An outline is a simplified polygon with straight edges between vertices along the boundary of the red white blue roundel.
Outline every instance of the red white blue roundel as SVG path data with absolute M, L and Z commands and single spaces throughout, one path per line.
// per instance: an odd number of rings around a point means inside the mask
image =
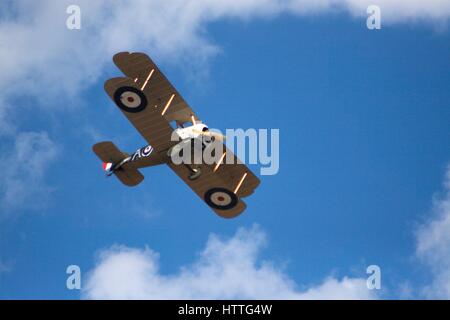
M 210 207 L 221 210 L 228 210 L 233 208 L 237 205 L 238 201 L 238 197 L 232 192 L 227 189 L 223 188 L 212 188 L 205 193 L 204 200 Z
M 131 113 L 135 113 L 143 111 L 147 105 L 147 101 L 146 97 L 143 92 L 133 87 L 126 86 L 118 88 L 114 94 L 114 100 L 119 107 L 123 110 Z

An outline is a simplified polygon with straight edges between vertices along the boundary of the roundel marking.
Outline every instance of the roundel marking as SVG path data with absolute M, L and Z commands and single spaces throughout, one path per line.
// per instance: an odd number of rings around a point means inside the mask
M 223 188 L 212 188 L 207 191 L 204 196 L 205 201 L 210 207 L 221 210 L 228 210 L 233 208 L 237 205 L 238 201 L 238 197 L 234 193 L 227 189 Z
M 114 94 L 114 100 L 119 107 L 123 110 L 132 113 L 137 113 L 142 111 L 146 108 L 147 104 L 147 99 L 143 92 L 133 87 L 128 86 L 124 86 L 117 89 Z

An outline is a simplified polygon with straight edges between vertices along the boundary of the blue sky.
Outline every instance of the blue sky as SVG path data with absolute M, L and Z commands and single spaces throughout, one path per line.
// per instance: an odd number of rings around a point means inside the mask
M 94 26 L 104 22 L 88 18 L 98 8 L 86 8 L 86 24 L 78 31 L 61 30 L 62 37 L 40 43 L 54 22 L 32 22 L 49 24 L 27 39 L 29 52 L 23 57 L 12 55 L 11 51 L 23 52 L 15 42 L 9 51 L 4 45 L 9 36 L 0 35 L 0 54 L 9 58 L 13 67 L 3 60 L 1 64 L 15 86 L 23 84 L 28 95 L 0 83 L 7 90 L 0 100 L 6 105 L 1 110 L 0 148 L 4 165 L 8 172 L 0 186 L 0 298 L 76 299 L 105 296 L 104 291 L 115 291 L 120 298 L 121 286 L 105 285 L 106 280 L 94 275 L 105 269 L 107 279 L 111 256 L 132 253 L 141 261 L 156 261 L 149 251 L 160 253 L 157 276 L 180 280 L 184 285 L 172 286 L 183 293 L 192 289 L 187 283 L 212 285 L 200 276 L 186 279 L 180 268 L 200 271 L 205 248 L 221 249 L 255 242 L 254 246 L 236 252 L 238 260 L 247 258 L 255 263 L 247 272 L 258 270 L 271 279 L 289 278 L 286 296 L 318 290 L 318 298 L 348 281 L 359 287 L 365 282 L 367 265 L 376 264 L 382 269 L 382 290 L 375 292 L 364 292 L 356 298 L 434 297 L 439 290 L 433 286 L 437 278 L 449 280 L 436 264 L 449 262 L 450 258 L 423 253 L 421 244 L 446 216 L 444 180 L 449 159 L 450 35 L 440 17 L 420 22 L 389 18 L 380 30 L 371 31 L 366 28 L 365 12 L 355 15 L 355 8 L 336 12 L 320 11 L 314 15 L 292 12 L 254 13 L 224 13 L 216 19 L 197 20 L 199 25 L 187 31 L 193 43 L 178 43 L 168 35 L 171 47 L 164 47 L 164 37 L 153 35 L 123 42 L 133 51 L 143 51 L 153 57 L 203 121 L 214 128 L 280 128 L 280 172 L 274 176 L 262 176 L 260 188 L 247 201 L 248 210 L 236 220 L 224 220 L 217 217 L 165 166 L 144 169 L 145 181 L 137 188 L 126 188 L 113 178 L 105 178 L 99 161 L 91 151 L 91 145 L 102 140 L 111 140 L 124 150 L 133 151 L 146 143 L 122 115 L 103 90 L 103 81 L 120 74 L 111 61 L 113 52 L 126 49 L 118 37 L 94 45 L 99 33 L 118 30 Z M 65 268 L 72 263 L 81 266 L 84 291 L 67 291 Z M 0 16 L 0 31 L 31 25 L 19 15 L 42 17 L 43 9 L 33 8 L 18 15 L 12 27 Z M 211 292 L 211 297 L 259 297 L 226 286 L 221 294 Z M 66 14 L 53 4 L 55 24 L 65 20 Z M 446 246 L 450 229 L 443 228 L 441 245 Z M 219 245 L 208 239 L 212 233 L 220 236 Z M 431 246 L 430 251 L 441 253 L 444 249 Z M 44 52 L 53 50 L 58 58 Z M 325 285 L 334 280 L 336 287 Z M 259 166 L 251 166 L 256 174 Z M 9 191 L 13 200 L 6 200 Z M 274 267 L 265 270 L 266 263 Z

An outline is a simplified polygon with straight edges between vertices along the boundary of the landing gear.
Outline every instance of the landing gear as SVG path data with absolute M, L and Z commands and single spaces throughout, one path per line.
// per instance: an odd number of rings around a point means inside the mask
M 172 161 L 173 157 L 183 157 L 183 149 L 186 148 L 191 148 L 191 154 L 195 154 L 194 151 L 194 147 L 196 144 L 194 139 L 189 138 L 183 140 L 179 143 L 172 147 L 167 151 L 167 155 Z M 200 168 L 195 168 L 191 165 L 183 162 L 182 164 L 190 171 L 190 175 L 188 177 L 189 180 L 195 180 L 199 178 L 201 176 L 202 172 Z
M 189 180 L 195 180 L 200 177 L 202 173 L 200 168 L 192 168 L 188 165 L 186 165 L 190 170 L 191 171 L 191 175 L 188 176 Z

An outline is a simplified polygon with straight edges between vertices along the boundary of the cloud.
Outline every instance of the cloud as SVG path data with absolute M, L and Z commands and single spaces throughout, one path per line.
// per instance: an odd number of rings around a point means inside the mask
M 443 195 L 434 199 L 434 216 L 428 222 L 421 226 L 417 234 L 417 255 L 430 269 L 433 276 L 433 282 L 425 288 L 425 293 L 429 298 L 450 299 L 450 164 L 447 168 L 444 184 L 444 190 Z
M 0 158 L 0 162 L 5 167 L 1 174 L 0 185 L 0 219 L 5 217 L 11 209 L 24 208 L 36 208 L 45 205 L 48 196 L 52 189 L 45 184 L 44 175 L 49 166 L 57 157 L 57 147 L 54 142 L 50 139 L 47 133 L 41 132 L 26 132 L 18 134 L 11 147 L 11 151 L 2 150 L 3 155 Z
M 82 297 L 88 299 L 335 299 L 369 299 L 376 298 L 375 293 L 367 288 L 365 279 L 346 277 L 340 280 L 333 278 L 327 278 L 322 284 L 302 291 L 298 289 L 294 281 L 289 278 L 283 270 L 270 261 L 264 261 L 259 258 L 260 251 L 266 242 L 266 235 L 258 228 L 254 227 L 250 229 L 239 229 L 232 238 L 225 240 L 215 235 L 210 236 L 203 251 L 199 255 L 197 261 L 190 265 L 182 267 L 176 274 L 164 275 L 159 269 L 159 255 L 155 252 L 148 248 L 141 250 L 117 245 L 100 253 L 96 266 L 90 273 L 84 286 Z
M 315 0 L 293 0 L 288 2 L 287 6 L 295 12 L 302 14 L 316 13 L 320 13 L 332 11 L 346 11 L 356 17 L 367 16 L 366 11 L 370 5 L 376 5 L 380 7 L 383 21 L 389 24 L 398 23 L 407 23 L 421 21 L 431 23 L 435 22 L 442 23 L 449 20 L 450 14 L 450 3 L 445 0 L 429 0 L 425 1 L 419 0 Z
M 450 2 L 445 0 L 298 0 L 133 0 L 127 2 L 115 0 L 80 0 L 75 3 L 81 7 L 82 30 L 67 30 L 66 25 L 67 14 L 65 9 L 74 2 L 70 0 L 43 0 L 32 2 L 24 0 L 2 1 L 0 20 L 0 68 L 2 72 L 0 87 L 2 94 L 8 98 L 12 95 L 31 96 L 46 106 L 60 107 L 61 104 L 48 103 L 48 99 L 71 101 L 84 89 L 99 79 L 115 52 L 125 50 L 146 50 L 159 60 L 174 61 L 181 61 L 186 64 L 193 64 L 201 62 L 218 52 L 218 46 L 209 39 L 206 31 L 209 23 L 225 19 L 247 20 L 264 17 L 275 17 L 287 12 L 295 15 L 324 14 L 339 11 L 349 12 L 355 16 L 366 16 L 366 7 L 375 3 L 381 7 L 384 22 L 408 22 L 418 20 L 432 22 L 447 21 L 450 15 Z M 7 108 L 8 102 L 0 108 Z
M 222 240 L 215 235 L 211 235 L 204 249 L 196 262 L 189 266 L 182 267 L 178 274 L 164 275 L 159 270 L 159 255 L 147 247 L 143 250 L 119 246 L 114 246 L 99 255 L 98 262 L 88 279 L 82 296 L 91 299 L 115 299 L 124 298 L 147 299 L 318 299 L 371 299 L 379 297 L 374 292 L 367 289 L 365 279 L 345 277 L 340 280 L 329 276 L 319 285 L 300 290 L 297 285 L 283 270 L 269 261 L 261 261 L 258 256 L 266 241 L 265 235 L 258 227 L 249 230 L 240 229 L 232 239 Z M 443 193 L 435 196 L 433 202 L 433 216 L 418 228 L 416 239 L 416 256 L 431 270 L 432 282 L 422 288 L 421 292 L 416 293 L 410 282 L 402 283 L 398 289 L 400 297 L 408 299 L 424 297 L 435 299 L 450 299 L 450 164 L 445 173 Z M 127 280 L 122 278 L 121 274 L 128 274 Z

